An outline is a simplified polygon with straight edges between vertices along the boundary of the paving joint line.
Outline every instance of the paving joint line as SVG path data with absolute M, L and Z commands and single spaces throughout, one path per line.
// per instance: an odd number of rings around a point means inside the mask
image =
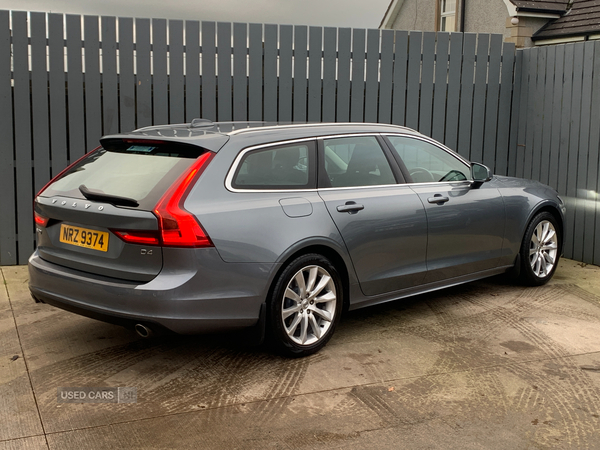
M 35 390 L 31 377 L 30 372 L 25 353 L 23 347 L 15 315 L 14 309 L 12 303 L 10 294 L 8 288 L 8 283 L 5 276 L 2 268 L 0 268 L 0 273 L 2 277 L 4 288 L 6 292 L 17 336 L 21 353 L 25 366 L 30 386 L 35 404 L 43 434 L 46 443 L 46 447 L 49 449 L 49 445 L 46 432 L 38 402 Z

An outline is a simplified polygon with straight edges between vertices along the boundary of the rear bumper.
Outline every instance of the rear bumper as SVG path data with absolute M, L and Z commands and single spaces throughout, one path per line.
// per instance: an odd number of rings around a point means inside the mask
M 143 284 L 99 276 L 60 266 L 41 259 L 36 251 L 29 260 L 29 288 L 34 298 L 65 310 L 96 319 L 129 327 L 139 323 L 159 329 L 163 328 L 179 334 L 196 334 L 248 327 L 254 325 L 258 321 L 261 305 L 265 300 L 275 267 L 271 264 L 233 264 L 223 262 L 214 248 L 206 249 L 164 249 L 164 267 L 169 267 L 151 281 Z

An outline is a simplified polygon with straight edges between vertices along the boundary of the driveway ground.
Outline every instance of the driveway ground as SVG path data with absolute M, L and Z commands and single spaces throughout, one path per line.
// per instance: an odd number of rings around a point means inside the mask
M 145 341 L 126 329 L 74 315 L 31 300 L 27 289 L 27 267 L 0 267 L 0 449 L 63 449 L 166 448 L 403 449 L 600 449 L 600 268 L 563 260 L 551 284 L 538 288 L 515 287 L 498 277 L 347 314 L 327 347 L 318 354 L 302 359 L 286 359 L 273 355 L 267 348 L 244 345 L 242 335 L 187 337 L 160 337 Z M 69 404 L 57 402 L 58 387 L 136 387 L 138 403 Z

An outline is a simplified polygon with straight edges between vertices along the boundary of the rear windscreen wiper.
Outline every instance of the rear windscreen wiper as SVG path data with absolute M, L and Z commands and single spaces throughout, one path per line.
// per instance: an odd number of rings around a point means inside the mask
M 90 200 L 103 201 L 115 205 L 128 206 L 132 206 L 136 207 L 140 205 L 137 200 L 131 198 L 108 194 L 98 190 L 90 190 L 83 184 L 79 186 L 79 190 L 86 199 Z

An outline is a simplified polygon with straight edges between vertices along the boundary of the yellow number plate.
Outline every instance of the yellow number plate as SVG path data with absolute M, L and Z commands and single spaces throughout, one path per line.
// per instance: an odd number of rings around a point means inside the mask
M 109 237 L 109 233 L 100 231 L 93 230 L 61 224 L 60 237 L 60 242 L 81 247 L 88 248 L 105 252 L 108 250 Z

